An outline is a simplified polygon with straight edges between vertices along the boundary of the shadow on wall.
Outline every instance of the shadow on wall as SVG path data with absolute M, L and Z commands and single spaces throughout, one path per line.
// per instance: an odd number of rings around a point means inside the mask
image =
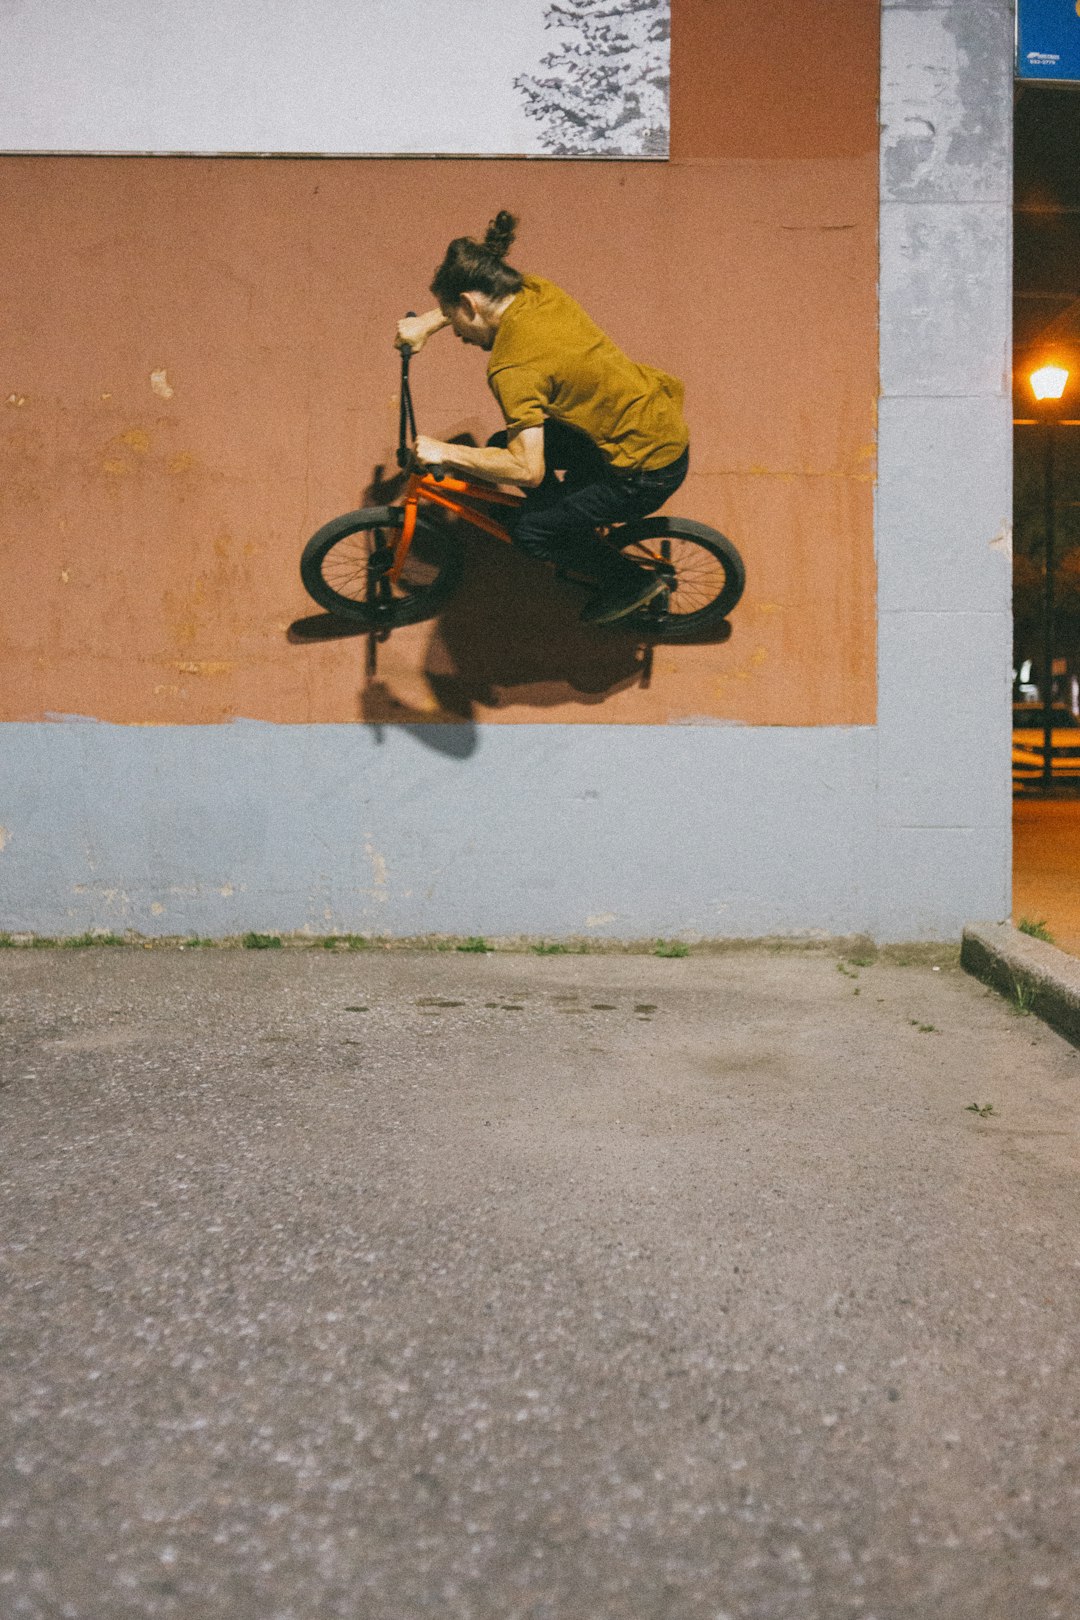
M 369 725 L 404 724 L 426 745 L 457 757 L 467 757 L 477 745 L 467 746 L 461 728 L 475 733 L 477 710 L 524 704 L 541 709 L 573 702 L 593 706 L 634 685 L 649 686 L 653 650 L 633 628 L 583 626 L 578 617 L 589 588 L 558 578 L 541 563 L 490 538 L 469 534 L 461 536 L 466 553 L 464 583 L 431 626 L 421 671 L 437 708 L 420 710 L 397 697 L 377 673 L 378 652 L 374 637 L 368 637 L 367 680 L 359 696 L 360 718 Z M 294 621 L 288 633 L 291 642 L 300 643 L 367 635 L 352 622 L 326 613 Z M 718 643 L 730 637 L 730 626 L 724 622 L 708 639 Z
M 559 577 L 546 565 L 452 518 L 447 520 L 464 552 L 464 582 L 432 625 L 421 669 L 434 703 L 419 708 L 402 699 L 378 675 L 378 638 L 347 619 L 326 612 L 297 620 L 289 627 L 288 639 L 295 644 L 363 636 L 367 639 L 366 682 L 359 695 L 359 718 L 374 728 L 379 741 L 385 724 L 403 725 L 434 750 L 464 759 L 476 750 L 476 710 L 523 704 L 541 709 L 574 702 L 593 706 L 636 684 L 648 688 L 652 670 L 652 646 L 642 641 L 639 628 L 584 626 L 578 618 L 590 587 Z M 406 476 L 378 464 L 363 496 L 365 506 L 394 503 L 404 492 Z M 731 628 L 725 621 L 704 639 L 717 643 L 729 639 Z M 461 434 L 450 442 L 476 443 L 470 434 Z

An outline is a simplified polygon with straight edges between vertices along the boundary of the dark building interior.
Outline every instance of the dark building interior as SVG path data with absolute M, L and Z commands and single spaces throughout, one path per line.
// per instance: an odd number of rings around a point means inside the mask
M 1080 86 L 1022 83 L 1017 86 L 1015 125 L 1014 369 L 1015 438 L 1014 585 L 1016 695 L 1034 698 L 1044 651 L 1046 549 L 1045 446 L 1046 419 L 1054 416 L 1054 660 L 1058 668 L 1056 696 L 1076 707 L 1070 681 L 1080 674 L 1080 160 Z M 1071 375 L 1058 410 L 1038 412 L 1028 380 L 1033 369 L 1048 361 L 1067 367 Z M 1020 672 L 1030 660 L 1032 666 L 1022 694 Z
M 1015 118 L 1014 397 L 1014 649 L 1012 762 L 1013 782 L 1013 917 L 1018 925 L 1080 956 L 1080 161 L 1080 85 L 1025 82 L 1017 85 Z M 1031 374 L 1046 364 L 1069 371 L 1061 401 L 1036 402 Z M 1045 706 L 1048 688 L 1053 696 L 1049 714 Z

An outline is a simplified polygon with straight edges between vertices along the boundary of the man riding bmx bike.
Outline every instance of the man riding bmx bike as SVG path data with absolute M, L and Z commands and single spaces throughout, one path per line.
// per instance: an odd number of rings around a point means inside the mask
M 414 449 L 419 462 L 522 488 L 526 498 L 510 522 L 515 543 L 525 552 L 595 580 L 598 589 L 580 614 L 584 622 L 608 623 L 634 612 L 665 588 L 664 582 L 598 538 L 596 529 L 655 512 L 682 484 L 688 468 L 688 434 L 682 413 L 683 386 L 673 377 L 630 360 L 567 293 L 545 279 L 522 274 L 505 262 L 518 221 L 501 210 L 480 242 L 464 237 L 452 241 L 430 287 L 439 308 L 398 322 L 396 346 L 416 352 L 431 335 L 449 325 L 461 341 L 488 352 L 487 380 L 503 412 L 506 428 L 482 448 L 417 437 Z

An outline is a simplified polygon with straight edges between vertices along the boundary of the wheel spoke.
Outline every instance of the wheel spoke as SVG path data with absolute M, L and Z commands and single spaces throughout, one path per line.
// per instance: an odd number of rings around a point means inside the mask
M 421 522 L 417 528 L 414 547 L 409 550 L 399 577 L 390 577 L 401 534 L 401 523 L 362 524 L 336 537 L 301 566 L 305 584 L 321 606 L 363 616 L 373 616 L 379 623 L 412 623 L 430 615 L 456 583 L 460 572 L 457 544 L 439 525 Z
M 632 543 L 624 549 L 624 555 L 666 579 L 668 584 L 667 602 L 658 617 L 681 620 L 708 609 L 724 591 L 728 580 L 728 570 L 723 560 L 705 546 L 677 534 L 654 539 L 643 539 Z

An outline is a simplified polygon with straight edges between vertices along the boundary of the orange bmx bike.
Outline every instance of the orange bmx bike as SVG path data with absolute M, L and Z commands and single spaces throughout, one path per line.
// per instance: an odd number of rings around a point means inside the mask
M 501 541 L 512 543 L 512 534 L 487 508 L 517 508 L 524 497 L 494 486 L 419 467 L 409 446 L 417 432 L 409 381 L 410 352 L 402 352 L 398 464 L 410 476 L 398 504 L 358 509 L 330 520 L 306 543 L 301 560 L 301 577 L 306 590 L 322 608 L 377 634 L 434 617 L 458 588 L 463 576 L 464 550 L 459 532 L 442 514 L 449 514 Z M 668 644 L 711 639 L 743 594 L 746 573 L 737 549 L 724 535 L 701 523 L 676 517 L 648 516 L 598 531 L 606 541 L 661 579 L 665 588 L 642 609 L 618 621 L 613 628 L 630 627 L 641 638 Z

